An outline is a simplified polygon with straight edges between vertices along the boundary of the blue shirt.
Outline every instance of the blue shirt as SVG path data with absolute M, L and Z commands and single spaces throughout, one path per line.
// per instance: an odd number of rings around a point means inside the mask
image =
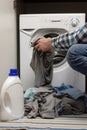
M 61 51 L 66 50 L 67 51 L 71 45 L 72 46 L 74 44 L 81 43 L 85 43 L 86 42 L 87 44 L 87 23 L 85 23 L 85 25 L 78 29 L 78 30 L 70 32 L 67 32 L 63 34 L 60 34 L 59 36 L 52 38 L 52 45 L 55 49 L 59 50 L 63 50 Z

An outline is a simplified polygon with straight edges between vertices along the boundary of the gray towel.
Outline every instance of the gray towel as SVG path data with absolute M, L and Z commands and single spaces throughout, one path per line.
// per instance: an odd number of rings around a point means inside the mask
M 54 51 L 53 47 L 50 51 L 46 52 L 43 52 L 37 51 L 34 47 L 33 52 L 32 59 L 30 65 L 32 68 L 35 74 L 35 87 L 48 86 L 48 87 L 52 85 L 51 84 L 53 73 L 53 63 Z

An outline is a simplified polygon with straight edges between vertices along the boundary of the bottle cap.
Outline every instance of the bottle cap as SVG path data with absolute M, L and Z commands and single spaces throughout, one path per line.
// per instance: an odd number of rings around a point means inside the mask
M 18 73 L 17 69 L 10 69 L 9 77 L 10 76 L 18 76 Z

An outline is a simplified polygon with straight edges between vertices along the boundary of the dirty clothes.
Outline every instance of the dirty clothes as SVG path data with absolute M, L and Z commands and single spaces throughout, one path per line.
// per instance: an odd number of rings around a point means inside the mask
M 80 97 L 84 97 L 84 93 L 79 89 L 74 87 L 71 85 L 65 85 L 63 82 L 61 85 L 56 87 L 52 87 L 53 90 L 60 95 L 62 94 L 66 94 L 70 95 L 73 99 L 78 99 Z
M 45 86 L 46 87 L 41 87 L 37 88 L 35 87 L 29 88 L 25 91 L 24 95 L 24 99 L 25 103 L 30 102 L 28 101 L 33 101 L 34 97 L 35 94 L 39 92 L 39 93 L 42 92 L 53 92 L 53 90 L 52 89 Z
M 33 52 L 32 59 L 30 64 L 35 74 L 35 87 L 46 86 L 51 86 L 51 83 L 53 75 L 53 63 L 54 51 L 53 47 L 50 51 L 46 52 L 43 52 L 37 51 L 34 47 Z
M 80 114 L 85 113 L 87 108 L 86 107 L 86 103 L 87 105 L 86 101 L 87 103 L 85 95 L 82 91 L 77 88 L 76 88 L 71 85 L 65 85 L 63 82 L 61 85 L 57 87 L 55 87 L 51 88 L 55 91 L 54 92 L 58 93 L 57 94 L 62 96 L 63 95 L 68 95 L 68 97 L 63 97 L 61 98 L 61 102 L 60 106 L 57 106 L 57 110 L 60 110 L 59 114 L 67 115 L 74 114 L 75 115 L 76 114 Z M 59 109 L 60 108 L 62 109 Z
M 38 93 L 34 95 L 34 100 L 31 102 L 27 102 L 29 103 L 25 104 L 25 114 L 27 117 L 28 118 L 34 118 L 38 116 L 43 117 L 41 118 L 46 118 L 50 119 L 53 118 L 58 117 L 58 113 L 56 113 L 55 108 L 55 107 L 61 100 L 56 98 L 55 96 L 54 98 L 54 93 L 52 92 L 53 93 L 45 92 L 38 92 Z
M 48 118 L 48 119 L 57 117 L 61 115 L 76 115 L 85 113 L 85 104 L 83 99 L 82 96 L 78 96 L 78 98 L 76 99 L 73 98 L 72 94 L 68 93 L 64 93 L 62 94 L 61 92 L 61 94 L 54 92 L 55 91 L 51 88 L 45 87 L 40 87 L 35 89 L 36 91 L 33 95 L 33 100 L 29 100 L 28 102 L 28 99 L 25 105 L 25 116 L 27 116 L 27 118 L 35 118 L 39 116 L 43 118 Z M 77 91 L 74 93 L 76 96 Z M 64 88 L 59 88 L 60 90 Z M 70 87 L 69 88 L 70 90 Z
M 34 94 L 37 92 L 37 88 L 33 87 L 28 89 L 27 89 L 24 94 L 24 102 L 27 103 L 28 101 L 32 101 L 33 99 Z
M 71 98 L 69 95 L 65 94 L 65 95 L 62 96 L 62 94 L 60 98 L 61 100 L 60 104 L 57 104 L 56 108 L 56 112 L 57 111 L 59 115 L 74 115 L 83 114 L 85 111 L 85 105 L 82 99 L 79 99 L 81 98 L 74 100 L 76 99 Z

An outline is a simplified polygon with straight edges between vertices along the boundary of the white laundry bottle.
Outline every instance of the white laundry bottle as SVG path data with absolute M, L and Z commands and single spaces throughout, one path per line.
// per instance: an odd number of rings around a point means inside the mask
M 23 87 L 20 79 L 18 75 L 17 69 L 10 69 L 10 72 L 8 77 L 4 83 L 1 89 L 1 96 L 0 111 L 0 120 L 3 121 L 8 121 L 22 118 L 24 115 L 24 100 L 23 91 Z

